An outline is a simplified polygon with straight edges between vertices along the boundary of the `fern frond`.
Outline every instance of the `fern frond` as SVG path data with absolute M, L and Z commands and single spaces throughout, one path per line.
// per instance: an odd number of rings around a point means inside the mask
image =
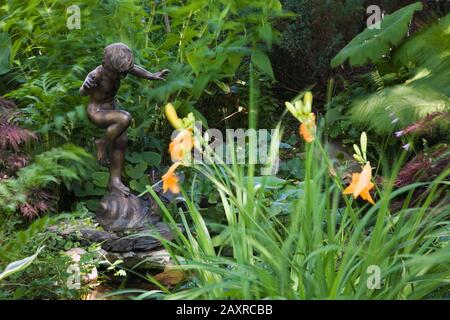
M 380 133 L 391 134 L 394 130 L 405 127 L 424 118 L 430 114 L 438 112 L 448 112 L 450 108 L 450 15 L 446 15 L 440 22 L 417 34 L 411 38 L 395 51 L 392 59 L 398 67 L 409 66 L 409 78 L 402 83 L 396 85 L 388 86 L 381 90 L 367 95 L 363 95 L 355 98 L 350 108 L 351 117 L 354 122 L 364 126 L 368 125 Z
M 83 169 L 89 166 L 89 160 L 92 156 L 83 149 L 69 144 L 61 147 L 52 149 L 37 156 L 34 163 L 19 170 L 16 178 L 12 178 L 0 180 L 0 208 L 8 212 L 16 210 L 18 204 L 25 203 L 26 199 L 26 195 L 31 189 L 47 187 L 51 182 L 56 184 L 65 183 L 66 185 L 75 180 L 79 180 L 86 170 Z

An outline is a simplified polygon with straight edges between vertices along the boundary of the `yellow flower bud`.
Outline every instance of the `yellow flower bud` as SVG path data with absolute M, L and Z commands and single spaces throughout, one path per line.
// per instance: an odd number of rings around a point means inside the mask
M 313 94 L 309 91 L 305 93 L 303 100 L 303 113 L 310 113 L 312 110 Z
M 165 107 L 165 113 L 166 117 L 171 125 L 176 129 L 180 129 L 183 128 L 183 123 L 181 119 L 179 119 L 179 118 L 174 107 L 171 103 L 167 103 Z
M 285 104 L 286 108 L 290 111 L 293 116 L 297 118 L 298 114 L 298 112 L 295 106 L 290 102 L 285 102 Z

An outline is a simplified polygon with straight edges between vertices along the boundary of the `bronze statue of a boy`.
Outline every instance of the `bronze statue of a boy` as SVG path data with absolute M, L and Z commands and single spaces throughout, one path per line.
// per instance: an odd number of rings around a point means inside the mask
M 106 47 L 104 51 L 103 63 L 88 74 L 83 84 L 80 89 L 80 94 L 84 96 L 89 95 L 90 101 L 87 110 L 88 117 L 92 123 L 101 128 L 106 128 L 106 132 L 103 138 L 96 140 L 97 154 L 98 159 L 102 165 L 107 165 L 109 162 L 110 178 L 107 189 L 111 192 L 117 192 L 124 196 L 128 196 L 130 192 L 129 188 L 124 185 L 121 178 L 127 143 L 127 136 L 126 131 L 130 124 L 131 120 L 131 115 L 127 112 L 116 108 L 115 96 L 119 89 L 121 80 L 129 74 L 142 78 L 150 80 L 163 80 L 165 76 L 170 72 L 166 69 L 156 73 L 152 73 L 139 66 L 134 63 L 134 58 L 131 49 L 123 43 L 115 43 Z

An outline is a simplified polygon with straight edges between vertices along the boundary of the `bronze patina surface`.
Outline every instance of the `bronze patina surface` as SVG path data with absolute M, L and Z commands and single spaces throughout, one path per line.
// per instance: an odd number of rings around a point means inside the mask
M 108 187 L 110 193 L 103 198 L 97 211 L 97 220 L 106 229 L 114 231 L 129 229 L 140 228 L 146 224 L 150 215 L 150 208 L 142 200 L 131 193 L 129 188 L 122 181 L 122 174 L 127 144 L 127 135 L 126 131 L 130 124 L 132 117 L 128 112 L 117 108 L 115 97 L 120 87 L 121 80 L 129 74 L 141 78 L 149 80 L 163 80 L 169 72 L 167 68 L 154 74 L 135 64 L 133 54 L 130 48 L 122 43 L 114 43 L 105 48 L 102 64 L 89 73 L 80 89 L 80 95 L 85 96 L 90 96 L 90 101 L 87 107 L 88 118 L 97 127 L 106 129 L 105 135 L 100 139 L 96 140 L 97 158 L 102 165 L 109 166 L 110 176 Z

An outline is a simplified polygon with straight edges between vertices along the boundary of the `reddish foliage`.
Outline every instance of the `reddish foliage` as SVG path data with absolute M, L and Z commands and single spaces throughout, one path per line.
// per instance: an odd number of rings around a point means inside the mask
M 448 164 L 450 160 L 449 148 L 446 144 L 431 152 L 419 154 L 406 164 L 400 171 L 395 182 L 395 187 L 401 187 L 420 181 L 431 181 L 448 168 Z M 411 205 L 415 203 L 416 199 L 420 199 L 422 195 L 427 194 L 428 190 L 426 187 L 419 187 L 413 192 Z M 400 198 L 393 201 L 391 205 L 391 209 L 394 213 L 404 205 L 404 198 Z M 437 198 L 438 202 L 445 199 Z
M 28 163 L 29 159 L 28 156 L 16 153 L 11 155 L 5 159 L 4 163 L 8 169 L 15 171 L 19 170 L 21 168 L 25 167 Z
M 0 150 L 5 150 L 8 146 L 17 152 L 19 149 L 19 145 L 32 139 L 36 139 L 36 135 L 27 129 L 23 129 L 16 125 L 11 124 L 5 121 L 6 122 L 0 122 Z
M 14 109 L 16 107 L 15 103 L 2 97 L 0 97 L 0 108 L 9 109 Z
M 1 166 L 0 177 L 0 181 L 14 176 L 16 171 L 28 165 L 29 157 L 19 152 L 20 145 L 32 139 L 36 139 L 36 135 L 30 131 L 22 128 L 10 121 L 14 116 L 16 105 L 11 101 L 0 97 L 0 162 Z M 40 189 L 36 189 L 30 191 L 26 196 L 26 202 L 19 205 L 18 211 L 27 219 L 32 219 L 52 209 L 55 199 L 52 195 L 45 191 Z
M 15 152 L 19 150 L 19 145 L 32 139 L 36 139 L 36 135 L 32 132 L 26 129 L 24 129 L 14 124 L 10 123 L 9 117 L 12 111 L 16 106 L 13 102 L 0 97 L 0 152 L 8 147 L 12 148 Z
M 446 112 L 435 112 L 430 114 L 422 120 L 416 122 L 411 125 L 400 131 L 396 132 L 396 136 L 398 137 L 412 133 L 418 134 L 419 135 L 430 134 L 432 130 L 437 127 L 439 121 L 447 121 L 450 117 L 450 113 Z
M 25 218 L 31 219 L 35 218 L 40 215 L 43 214 L 49 210 L 52 209 L 55 198 L 47 192 L 43 190 L 34 190 L 27 195 L 27 201 L 19 206 L 19 210 Z
M 448 153 L 448 146 L 445 145 L 428 154 L 423 153 L 419 154 L 406 164 L 400 171 L 397 177 L 395 184 L 396 187 L 401 187 L 415 182 L 416 181 L 430 181 L 442 172 L 447 167 L 450 160 L 450 156 Z
M 414 182 L 415 178 L 419 175 L 422 170 L 426 170 L 430 165 L 430 161 L 422 154 L 419 154 L 404 166 L 399 173 L 396 181 L 394 186 L 399 187 L 404 186 Z
M 8 147 L 12 148 L 15 152 L 19 150 L 19 145 L 32 139 L 36 139 L 36 135 L 30 131 L 26 129 L 21 128 L 16 125 L 11 123 L 10 118 L 12 111 L 16 106 L 13 102 L 0 97 L 0 151 L 4 150 Z
M 8 123 L 9 122 L 8 118 L 9 118 L 12 112 L 16 107 L 15 103 L 9 100 L 3 99 L 5 98 L 0 97 L 0 124 Z

